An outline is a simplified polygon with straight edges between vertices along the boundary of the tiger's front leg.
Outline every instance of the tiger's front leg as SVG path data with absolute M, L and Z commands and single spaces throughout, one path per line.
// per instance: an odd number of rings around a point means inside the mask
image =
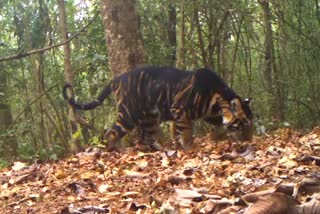
M 184 150 L 188 150 L 194 147 L 193 142 L 193 137 L 192 122 L 188 121 L 178 121 L 176 125 L 176 130 L 178 134 L 179 138 L 180 139 L 178 141 L 180 145 Z
M 174 119 L 175 120 L 174 123 L 175 131 L 178 136 L 178 142 L 180 145 L 184 150 L 188 150 L 194 147 L 193 142 L 193 122 L 189 119 L 188 118 L 186 112 L 180 112 L 176 110 L 175 112 L 178 113 Z

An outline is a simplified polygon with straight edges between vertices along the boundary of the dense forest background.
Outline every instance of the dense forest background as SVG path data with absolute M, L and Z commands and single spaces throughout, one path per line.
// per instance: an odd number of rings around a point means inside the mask
M 320 114 L 320 57 L 320 3 L 315 0 L 164 0 L 137 0 L 136 4 L 139 20 L 140 33 L 143 39 L 143 46 L 146 52 L 146 64 L 159 65 L 168 65 L 190 70 L 205 66 L 215 69 L 240 96 L 251 98 L 256 124 L 258 131 L 270 130 L 283 126 L 304 129 L 311 128 L 319 124 Z M 0 165 L 5 165 L 16 157 L 27 159 L 54 159 L 68 151 L 71 136 L 66 103 L 61 95 L 61 89 L 66 79 L 65 70 L 65 51 L 61 45 L 67 40 L 61 32 L 61 1 L 51 0 L 1 0 L 0 6 Z M 89 100 L 97 95 L 104 84 L 112 78 L 108 55 L 100 1 L 68 0 L 64 3 L 71 55 L 72 71 L 74 75 L 75 93 L 82 100 Z M 84 114 L 89 123 L 81 125 L 81 130 L 72 134 L 73 138 L 78 138 L 85 142 L 96 142 L 99 131 L 105 125 L 110 126 L 115 115 L 115 106 L 112 99 L 108 99 L 102 107 Z

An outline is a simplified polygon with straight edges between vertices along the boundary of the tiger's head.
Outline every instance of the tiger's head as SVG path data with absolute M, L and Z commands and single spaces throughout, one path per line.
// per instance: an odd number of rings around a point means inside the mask
M 202 68 L 195 71 L 194 86 L 202 95 L 207 96 L 210 94 L 211 97 L 207 113 L 204 117 L 221 117 L 222 123 L 226 128 L 237 129 L 242 125 L 252 124 L 252 113 L 249 105 L 250 103 L 250 99 L 241 99 L 223 80 L 216 72 L 210 69 L 206 68 Z
M 220 104 L 222 117 L 222 122 L 223 126 L 233 129 L 238 129 L 240 126 L 245 125 L 251 125 L 252 123 L 253 115 L 252 117 L 252 112 L 250 106 L 250 99 L 247 98 L 242 100 L 241 98 L 237 97 L 236 97 L 229 102 L 225 101 Z
M 250 99 L 242 99 L 240 107 L 238 101 L 227 102 L 221 102 L 223 103 L 222 107 L 217 103 L 212 106 L 211 107 L 208 113 L 203 120 L 209 123 L 215 127 L 222 127 L 227 130 L 232 135 L 237 137 L 237 139 L 244 141 L 251 141 L 253 136 L 254 130 L 253 122 L 252 121 L 253 117 L 252 112 L 250 106 Z
M 207 114 L 204 117 L 210 120 L 213 118 L 220 118 L 222 119 L 216 121 L 220 121 L 221 125 L 225 126 L 226 127 L 238 128 L 240 124 L 250 124 L 252 121 L 253 115 L 252 117 L 252 112 L 250 106 L 250 99 L 248 98 L 242 100 L 241 98 L 237 97 L 234 98 L 229 101 L 229 100 L 223 98 L 220 94 L 216 93 L 211 98 Z

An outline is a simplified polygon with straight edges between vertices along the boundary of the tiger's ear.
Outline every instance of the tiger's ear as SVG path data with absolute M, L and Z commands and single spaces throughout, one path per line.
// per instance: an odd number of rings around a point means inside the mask
M 245 98 L 244 97 L 243 102 L 248 105 L 251 103 L 251 99 L 249 98 Z

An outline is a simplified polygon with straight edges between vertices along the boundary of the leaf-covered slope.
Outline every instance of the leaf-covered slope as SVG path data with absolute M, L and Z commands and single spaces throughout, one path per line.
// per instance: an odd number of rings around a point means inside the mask
M 131 213 L 228 213 L 240 211 L 247 213 L 282 213 L 280 208 L 292 209 L 289 213 L 318 213 L 319 209 L 320 175 L 320 129 L 315 129 L 310 133 L 303 135 L 290 129 L 282 129 L 269 136 L 261 137 L 255 137 L 252 142 L 247 144 L 228 141 L 215 142 L 211 140 L 210 136 L 194 139 L 199 148 L 188 153 L 178 150 L 171 150 L 163 152 L 145 153 L 130 149 L 122 153 L 110 153 L 97 149 L 91 149 L 60 161 L 54 163 L 34 164 L 28 166 L 18 161 L 11 169 L 5 169 L 0 172 L 0 207 L 1 213 Z M 273 198 L 279 206 L 271 206 Z M 310 200 L 309 205 L 305 203 L 307 194 Z

